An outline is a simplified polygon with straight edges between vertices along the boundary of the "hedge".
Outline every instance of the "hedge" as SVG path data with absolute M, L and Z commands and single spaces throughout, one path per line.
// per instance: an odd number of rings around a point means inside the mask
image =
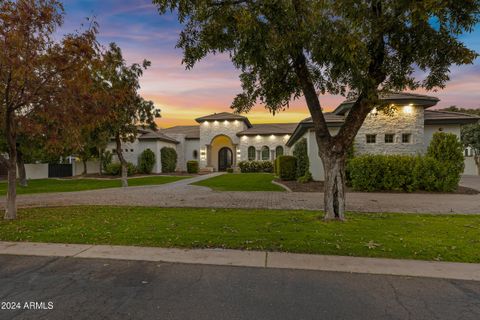
M 264 172 L 271 173 L 274 171 L 273 164 L 271 161 L 242 161 L 238 163 L 241 173 L 245 173 Z
M 350 183 L 355 190 L 362 191 L 377 191 L 382 190 L 405 191 L 410 192 L 418 190 L 450 192 L 456 189 L 460 180 L 461 173 L 458 169 L 458 165 L 448 161 L 441 161 L 429 156 L 382 155 L 363 155 L 351 159 L 348 163 L 348 167 Z
M 155 155 L 153 151 L 149 149 L 146 149 L 141 153 L 139 157 L 138 168 L 139 171 L 146 174 L 150 174 L 152 171 L 155 164 L 156 159 Z
M 194 160 L 189 160 L 191 161 L 187 161 L 187 172 L 190 173 L 194 174 L 199 172 L 199 165 L 198 161 Z
M 170 147 L 163 147 L 161 150 L 161 159 L 162 173 L 167 173 L 174 172 L 176 168 L 177 162 L 177 155 L 176 150 Z
M 282 155 L 284 156 L 279 156 L 277 159 L 278 164 L 277 167 L 278 170 L 277 175 L 278 176 L 283 180 L 294 180 L 296 179 L 297 167 L 297 160 L 294 156 Z
M 111 163 L 106 165 L 105 169 L 105 173 L 108 175 L 118 176 L 121 175 L 121 163 L 120 163 L 114 162 L 116 163 Z M 136 166 L 132 163 L 128 162 L 127 165 L 127 175 L 130 176 L 136 173 L 138 171 L 137 170 Z

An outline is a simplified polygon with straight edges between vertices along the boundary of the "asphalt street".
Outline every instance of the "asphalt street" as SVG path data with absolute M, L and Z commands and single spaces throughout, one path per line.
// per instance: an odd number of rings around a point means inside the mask
M 0 319 L 240 319 L 449 319 L 480 319 L 480 282 L 408 277 L 295 270 L 216 266 L 94 259 L 11 256 L 0 256 Z

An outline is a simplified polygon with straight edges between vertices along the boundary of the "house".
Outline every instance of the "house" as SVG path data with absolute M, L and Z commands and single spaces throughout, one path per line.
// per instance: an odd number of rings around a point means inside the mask
M 177 170 L 186 171 L 186 162 L 190 160 L 198 160 L 201 169 L 211 171 L 223 171 L 230 167 L 237 167 L 239 162 L 245 160 L 274 160 L 277 156 L 290 153 L 296 142 L 303 138 L 307 140 L 310 163 L 310 170 L 315 180 L 323 180 L 324 174 L 313 132 L 313 124 L 310 118 L 305 119 L 299 123 L 274 123 L 252 124 L 246 116 L 225 112 L 208 115 L 195 119 L 198 125 L 188 126 L 177 126 L 157 131 L 145 130 L 141 131 L 134 143 L 125 143 L 122 147 L 126 160 L 136 164 L 140 153 L 148 148 L 155 152 L 157 161 L 154 172 L 161 173 L 160 156 L 162 147 L 168 146 L 176 149 L 178 157 Z M 424 95 L 405 93 L 396 93 L 385 96 L 383 100 L 395 107 L 391 116 L 374 110 L 370 113 L 359 131 L 355 140 L 355 149 L 357 153 L 396 154 L 421 154 L 425 152 L 435 132 L 449 132 L 460 136 L 461 125 L 477 122 L 480 118 L 472 115 L 445 111 L 427 110 L 439 103 L 437 98 Z M 324 114 L 332 135 L 338 131 L 353 104 L 352 100 L 346 100 L 332 112 Z M 466 157 L 466 174 L 476 174 L 475 166 L 470 163 L 474 160 Z M 115 144 L 111 143 L 108 148 L 115 149 Z

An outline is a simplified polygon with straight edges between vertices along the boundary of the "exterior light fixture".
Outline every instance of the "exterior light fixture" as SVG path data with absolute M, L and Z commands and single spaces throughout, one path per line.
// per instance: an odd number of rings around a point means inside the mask
M 404 107 L 403 109 L 404 113 L 409 114 L 413 113 L 413 106 L 414 105 L 410 104 L 405 106 Z
M 270 135 L 270 139 L 273 140 L 275 140 L 275 135 L 271 134 L 273 135 Z
M 218 125 L 218 121 L 216 120 L 212 123 L 214 123 L 214 125 Z
M 256 135 L 256 139 L 259 140 L 261 139 L 261 136 L 260 135 Z

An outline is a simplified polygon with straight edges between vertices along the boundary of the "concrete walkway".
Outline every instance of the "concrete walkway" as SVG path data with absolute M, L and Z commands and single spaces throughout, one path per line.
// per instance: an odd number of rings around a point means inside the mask
M 280 209 L 323 210 L 323 193 L 273 192 L 221 192 L 205 187 L 190 185 L 192 183 L 213 177 L 224 173 L 213 173 L 181 180 L 169 184 L 93 190 L 73 192 L 18 195 L 17 202 L 19 207 L 63 206 L 76 205 L 121 205 L 171 207 L 196 207 L 229 208 Z M 358 212 L 390 212 L 413 213 L 457 214 L 480 214 L 480 194 L 475 195 L 453 194 L 419 194 L 391 193 L 347 193 L 347 210 Z M 480 187 L 480 176 L 466 176 L 461 183 L 469 186 Z M 1 196 L 0 201 L 0 206 L 5 206 L 5 196 Z
M 294 269 L 376 274 L 438 278 L 480 281 L 480 264 L 391 259 L 299 254 L 272 252 L 232 250 L 220 249 L 185 249 L 121 246 L 41 243 L 16 242 L 0 242 L 0 255 L 23 255 L 60 257 L 112 259 L 197 264 L 271 268 Z

